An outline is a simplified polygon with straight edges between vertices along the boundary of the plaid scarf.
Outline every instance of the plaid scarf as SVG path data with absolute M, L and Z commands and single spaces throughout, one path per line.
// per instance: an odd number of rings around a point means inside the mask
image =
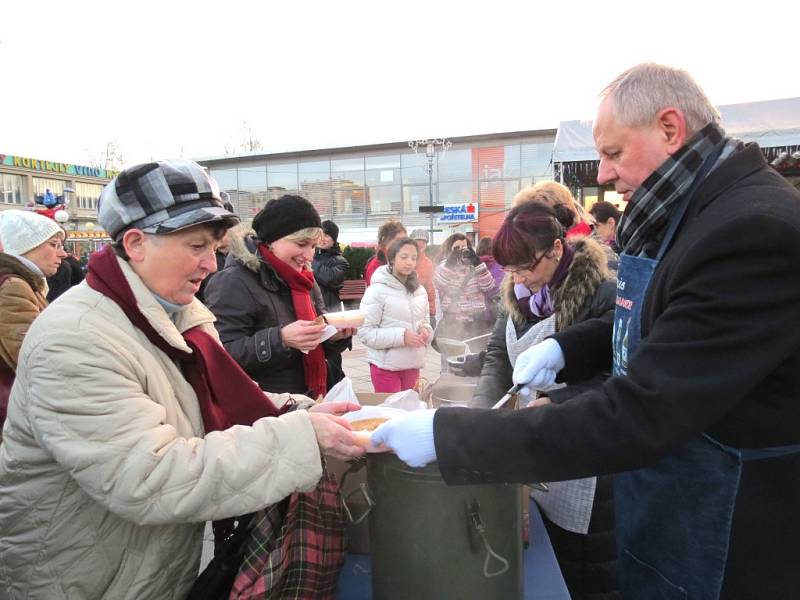
M 714 167 L 727 158 L 742 144 L 737 140 L 725 137 L 725 131 L 717 124 L 712 122 L 698 132 L 646 179 L 633 195 L 619 223 L 616 242 L 622 252 L 634 256 L 655 257 L 668 227 L 672 211 L 690 187 L 706 159 L 719 147 L 724 144 L 724 148 Z
M 310 493 L 294 493 L 285 501 L 275 504 L 256 514 L 256 525 L 247 544 L 244 557 L 230 593 L 230 600 L 260 599 L 281 600 L 335 600 L 339 572 L 345 560 L 346 541 L 345 534 L 346 523 L 335 477 L 326 470 L 317 488 Z

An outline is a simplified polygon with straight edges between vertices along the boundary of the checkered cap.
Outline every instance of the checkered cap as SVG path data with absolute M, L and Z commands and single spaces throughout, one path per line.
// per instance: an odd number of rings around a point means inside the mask
M 118 240 L 129 228 L 137 228 L 147 233 L 163 235 L 203 223 L 222 222 L 233 227 L 240 219 L 224 207 L 217 184 L 199 164 L 189 160 L 170 160 L 142 164 L 124 170 L 104 188 L 99 201 L 98 221 L 114 240 Z

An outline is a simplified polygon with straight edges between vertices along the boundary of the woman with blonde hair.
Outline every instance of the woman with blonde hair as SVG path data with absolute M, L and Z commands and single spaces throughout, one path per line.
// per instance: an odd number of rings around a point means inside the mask
M 594 217 L 586 212 L 567 187 L 555 181 L 544 181 L 523 189 L 513 198 L 513 208 L 528 202 L 540 202 L 551 207 L 562 205 L 568 208 L 573 215 L 573 219 L 566 233 L 566 239 L 573 239 L 577 237 L 591 237 L 596 241 L 600 243 L 605 253 L 609 269 L 612 275 L 616 275 L 619 258 L 615 250 L 602 239 L 595 227 Z
M 215 275 L 206 290 L 206 303 L 217 318 L 216 326 L 225 348 L 242 367 L 263 389 L 271 392 L 304 394 L 316 399 L 325 393 L 327 372 L 326 358 L 343 351 L 354 331 L 345 329 L 321 343 L 321 337 L 326 325 L 319 317 L 326 311 L 320 288 L 315 281 L 311 264 L 317 244 L 322 235 L 322 224 L 318 213 L 309 201 L 300 196 L 286 195 L 269 201 L 253 221 L 254 235 L 231 235 L 230 249 L 225 269 Z
M 514 208 L 525 202 L 538 201 L 553 207 L 559 204 L 565 206 L 570 209 L 574 216 L 572 224 L 566 234 L 567 238 L 579 235 L 591 235 L 592 231 L 591 225 L 592 221 L 567 187 L 555 181 L 543 181 L 521 190 L 514 198 L 512 204 Z

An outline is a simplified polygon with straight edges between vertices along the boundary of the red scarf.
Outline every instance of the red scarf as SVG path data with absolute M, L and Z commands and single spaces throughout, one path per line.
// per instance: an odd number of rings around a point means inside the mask
M 313 271 L 307 270 L 298 271 L 278 258 L 264 244 L 258 244 L 258 250 L 262 257 L 269 263 L 279 276 L 290 288 L 293 307 L 298 320 L 313 321 L 317 316 L 311 298 L 311 291 L 314 285 L 314 278 Z M 302 357 L 304 369 L 305 382 L 311 394 L 314 399 L 326 393 L 327 368 L 324 350 L 321 343 Z
M 234 425 L 251 425 L 261 417 L 277 416 L 281 413 L 258 386 L 231 357 L 220 343 L 209 334 L 196 327 L 182 333 L 184 340 L 192 352 L 188 353 L 172 346 L 160 336 L 138 308 L 136 299 L 111 247 L 107 245 L 102 251 L 93 253 L 90 257 L 86 279 L 89 286 L 114 301 L 123 311 L 132 324 L 145 334 L 149 341 L 178 363 L 197 396 L 206 432 L 227 429 Z M 286 403 L 284 410 L 290 409 L 290 403 Z

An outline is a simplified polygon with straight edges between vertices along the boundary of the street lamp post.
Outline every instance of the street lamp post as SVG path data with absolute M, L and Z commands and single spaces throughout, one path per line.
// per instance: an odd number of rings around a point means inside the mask
M 429 190 L 429 220 L 430 238 L 429 243 L 434 244 L 434 221 L 432 183 L 432 176 L 434 163 L 438 163 L 452 145 L 451 141 L 441 138 L 434 138 L 432 139 L 413 140 L 408 142 L 409 147 L 413 150 L 418 159 L 424 156 L 425 161 L 422 165 L 428 176 Z M 424 146 L 424 155 L 421 153 Z

